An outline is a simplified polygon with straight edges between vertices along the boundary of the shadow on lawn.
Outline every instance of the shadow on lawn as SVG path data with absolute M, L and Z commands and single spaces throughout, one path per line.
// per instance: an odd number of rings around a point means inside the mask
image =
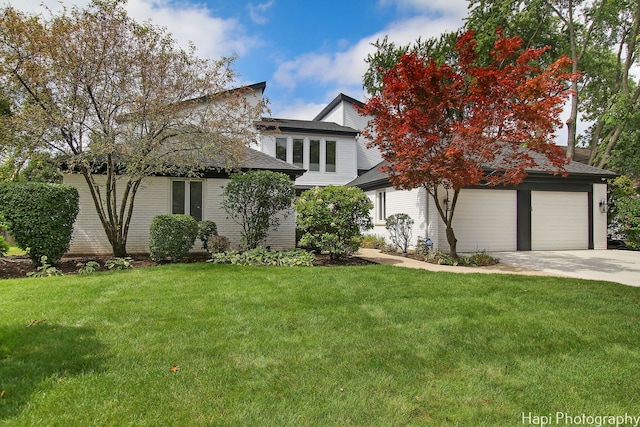
M 61 382 L 70 377 L 103 370 L 105 359 L 105 346 L 95 338 L 95 331 L 90 328 L 65 326 L 41 321 L 28 326 L 0 327 L 0 421 L 16 415 L 28 404 L 31 396 L 41 389 L 46 389 L 57 382 Z

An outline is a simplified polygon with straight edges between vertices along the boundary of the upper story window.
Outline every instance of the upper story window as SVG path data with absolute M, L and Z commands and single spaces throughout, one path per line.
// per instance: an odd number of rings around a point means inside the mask
M 174 180 L 172 183 L 172 214 L 183 214 L 190 215 L 198 221 L 202 221 L 203 215 L 203 181 Z
M 304 139 L 293 139 L 293 164 L 298 167 L 303 168 L 304 154 Z
M 336 141 L 326 141 L 325 154 L 325 172 L 336 172 Z
M 287 161 L 287 138 L 276 138 L 276 158 L 283 161 Z
M 309 159 L 309 171 L 320 171 L 320 140 L 310 140 Z

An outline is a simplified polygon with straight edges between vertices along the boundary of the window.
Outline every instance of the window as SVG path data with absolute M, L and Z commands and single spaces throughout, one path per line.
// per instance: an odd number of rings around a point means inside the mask
M 336 172 L 336 141 L 326 141 L 325 164 L 325 172 Z
M 309 166 L 309 171 L 320 171 L 320 140 L 310 140 Z
M 293 139 L 293 164 L 301 168 L 303 167 L 303 160 L 304 140 L 302 139 Z
M 172 181 L 172 214 L 186 214 L 194 217 L 197 221 L 201 221 L 203 217 L 203 181 L 177 181 Z
M 386 190 L 378 190 L 376 193 L 376 222 L 385 222 L 386 218 Z
M 287 139 L 285 138 L 276 138 L 276 158 L 279 159 L 283 161 L 287 161 Z

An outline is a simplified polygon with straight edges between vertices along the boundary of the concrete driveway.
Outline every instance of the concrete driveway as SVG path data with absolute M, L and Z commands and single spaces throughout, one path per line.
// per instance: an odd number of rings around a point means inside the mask
M 516 267 L 546 272 L 546 273 L 583 279 L 607 281 L 621 283 L 627 285 L 640 287 L 640 252 L 636 251 L 612 250 L 577 250 L 575 251 L 533 251 L 511 252 L 492 252 L 491 255 L 499 258 L 501 263 L 508 264 Z

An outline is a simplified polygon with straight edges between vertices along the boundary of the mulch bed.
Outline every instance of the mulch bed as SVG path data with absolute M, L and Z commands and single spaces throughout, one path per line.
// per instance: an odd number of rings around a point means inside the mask
M 29 258 L 25 256 L 9 256 L 0 259 L 0 279 L 17 278 L 26 277 L 28 272 L 35 272 L 36 269 Z M 85 264 L 90 261 L 96 261 L 100 266 L 96 271 L 102 271 L 107 270 L 104 266 L 105 261 L 114 258 L 110 256 L 95 256 L 91 257 L 64 257 L 54 266 L 66 274 L 77 274 L 80 267 L 79 263 Z M 328 255 L 322 254 L 317 254 L 314 263 L 315 266 L 331 267 L 334 266 L 357 266 L 374 264 L 372 262 L 356 257 L 350 257 L 339 260 L 331 260 Z M 158 265 L 147 256 L 134 256 L 132 263 L 133 268 L 142 268 Z M 184 262 L 201 262 L 206 260 L 205 256 L 187 258 Z

